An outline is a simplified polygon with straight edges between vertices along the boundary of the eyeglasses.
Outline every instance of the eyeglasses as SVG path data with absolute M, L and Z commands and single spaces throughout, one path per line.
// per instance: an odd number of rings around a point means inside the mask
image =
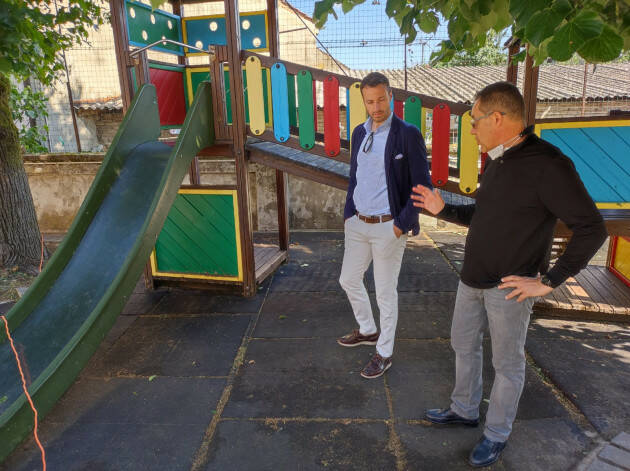
M 477 118 L 472 118 L 471 120 L 471 124 L 472 128 L 476 128 L 478 122 L 490 116 L 494 113 L 496 112 L 501 114 L 502 115 L 506 115 L 506 113 L 501 111 L 491 111 Z
M 374 133 L 372 130 L 368 136 L 364 144 L 363 148 L 363 152 L 366 153 L 370 152 L 371 149 L 373 144 L 373 139 Z

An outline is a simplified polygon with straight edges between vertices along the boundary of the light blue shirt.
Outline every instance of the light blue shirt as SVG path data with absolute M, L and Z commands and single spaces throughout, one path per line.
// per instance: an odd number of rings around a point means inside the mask
M 390 209 L 385 169 L 385 148 L 391 126 L 393 112 L 373 133 L 373 143 L 368 153 L 363 150 L 372 132 L 372 118 L 368 119 L 364 124 L 366 135 L 361 143 L 357 156 L 357 169 L 356 176 L 357 184 L 353 196 L 355 207 L 360 214 L 371 216 L 375 216 L 391 214 Z

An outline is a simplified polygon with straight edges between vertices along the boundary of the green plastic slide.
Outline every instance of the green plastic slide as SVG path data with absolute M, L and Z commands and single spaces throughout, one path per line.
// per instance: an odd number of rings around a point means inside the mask
M 137 94 L 66 237 L 35 282 L 22 298 L 7 314 L 11 335 L 20 353 L 22 364 L 29 379 L 29 391 L 41 418 L 49 411 L 78 375 L 114 323 L 140 276 L 191 161 L 200 149 L 211 146 L 214 142 L 210 83 L 201 83 L 174 148 L 159 142 L 160 127 L 155 87 L 151 85 L 144 85 Z M 33 429 L 33 413 L 23 392 L 15 358 L 0 321 L 0 438 L 0 463 Z

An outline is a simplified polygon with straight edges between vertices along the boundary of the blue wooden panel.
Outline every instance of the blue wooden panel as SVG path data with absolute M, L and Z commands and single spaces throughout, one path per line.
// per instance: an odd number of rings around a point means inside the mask
M 288 93 L 287 76 L 286 67 L 281 63 L 275 63 L 271 68 L 271 77 L 273 116 L 273 121 L 274 135 L 276 139 L 281 142 L 286 142 L 290 134 Z
M 185 24 L 187 44 L 193 45 L 207 50 L 208 45 L 226 45 L 226 26 L 224 16 L 212 17 L 182 19 Z M 241 45 L 243 49 L 254 50 L 267 50 L 266 14 L 261 13 L 257 14 L 240 14 L 240 23 Z
M 596 127 L 583 129 L 583 131 L 598 147 L 601 151 L 600 157 L 602 166 L 606 169 L 608 183 L 620 194 L 624 202 L 630 202 L 630 128 L 626 127 L 614 127 Z
M 541 137 L 552 144 L 556 146 L 573 161 L 579 174 L 589 193 L 595 202 L 621 202 L 621 195 L 614 191 L 612 187 L 607 184 L 593 168 L 592 164 L 588 161 L 588 156 L 583 154 L 583 150 L 578 146 L 576 137 L 580 130 L 574 129 L 544 129 L 541 133 Z

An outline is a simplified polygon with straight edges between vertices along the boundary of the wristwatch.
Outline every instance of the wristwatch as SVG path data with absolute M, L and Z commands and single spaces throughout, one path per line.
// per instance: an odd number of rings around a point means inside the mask
M 552 283 L 550 279 L 547 275 L 548 274 L 544 274 L 541 278 L 540 280 L 543 285 L 553 288 Z

